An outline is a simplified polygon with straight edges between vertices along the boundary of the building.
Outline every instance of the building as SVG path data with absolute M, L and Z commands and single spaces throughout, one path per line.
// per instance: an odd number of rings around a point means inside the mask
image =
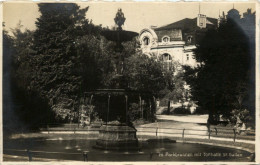
M 178 61 L 182 65 L 188 65 L 195 68 L 198 64 L 194 57 L 193 52 L 200 40 L 207 30 L 213 28 L 217 28 L 218 20 L 213 18 L 207 18 L 205 15 L 199 14 L 197 18 L 189 19 L 191 18 L 186 18 L 168 25 L 156 28 L 154 27 L 142 29 L 139 35 L 139 39 L 141 44 L 141 49 L 143 53 L 149 56 L 156 56 L 160 60 L 164 62 L 164 67 L 170 68 L 169 67 L 173 61 Z
M 218 24 L 218 20 L 213 18 L 209 18 L 202 14 L 198 14 L 198 16 L 192 19 L 188 18 L 183 19 L 165 26 L 159 27 L 144 28 L 139 34 L 139 38 L 141 45 L 141 49 L 143 53 L 149 56 L 155 56 L 158 61 L 162 61 L 163 65 L 166 69 L 170 69 L 173 62 L 177 62 L 181 65 L 188 65 L 192 67 L 196 67 L 200 64 L 195 59 L 193 51 L 196 47 L 200 40 L 208 29 L 213 29 L 217 28 Z M 187 107 L 191 103 L 190 111 L 193 112 L 195 107 L 191 100 L 187 99 L 186 95 L 189 95 L 189 85 L 185 83 L 184 88 L 183 97 L 184 98 L 178 101 L 181 102 Z M 179 103 L 173 103 L 171 100 L 170 107 L 176 107 L 182 105 Z M 183 69 L 180 67 L 176 69 Z

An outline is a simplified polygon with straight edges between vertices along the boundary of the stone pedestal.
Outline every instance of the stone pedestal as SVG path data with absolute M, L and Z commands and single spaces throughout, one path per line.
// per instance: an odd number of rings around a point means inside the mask
M 94 147 L 96 148 L 108 150 L 137 150 L 139 149 L 138 144 L 138 140 L 136 136 L 136 129 L 122 124 L 118 125 L 108 124 L 109 125 L 104 125 L 100 127 L 99 133 L 99 137 L 97 141 L 96 140 L 96 144 Z

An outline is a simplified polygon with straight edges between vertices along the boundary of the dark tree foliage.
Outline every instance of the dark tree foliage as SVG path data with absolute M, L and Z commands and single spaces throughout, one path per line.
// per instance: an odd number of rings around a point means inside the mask
M 119 69 L 121 69 L 124 79 L 129 80 L 132 88 L 138 90 L 148 90 L 155 95 L 166 84 L 161 65 L 155 60 L 142 55 L 136 51 L 137 41 L 124 43 L 124 50 L 120 53 L 113 50 L 116 43 L 110 42 L 100 35 L 103 29 L 99 26 L 95 26 L 88 20 L 85 17 L 88 8 L 81 9 L 76 4 L 66 3 L 41 3 L 39 6 L 40 17 L 36 20 L 36 30 L 22 32 L 19 27 L 13 31 L 14 36 L 11 43 L 14 51 L 12 53 L 12 63 L 13 75 L 12 80 L 13 84 L 11 88 L 17 107 L 17 112 L 23 121 L 30 126 L 37 127 L 42 123 L 73 120 L 77 121 L 79 117 L 80 100 L 84 97 L 84 92 L 88 91 L 92 91 L 98 88 L 113 88 Z M 119 65 L 118 57 L 126 59 L 124 63 Z
M 184 86 L 184 72 L 178 68 L 182 67 L 178 62 L 174 62 L 173 64 L 172 62 L 172 69 L 168 70 L 167 69 L 163 71 L 166 84 L 164 89 L 159 92 L 159 98 L 162 98 L 163 100 L 167 100 L 168 103 L 166 104 L 170 104 L 170 100 L 175 101 L 173 102 L 178 102 L 179 100 L 183 100 Z M 179 71 L 176 71 L 177 70 Z
M 3 86 L 3 130 L 4 136 L 15 129 L 16 129 L 19 124 L 18 119 L 19 118 L 15 116 L 13 100 L 13 96 L 11 92 L 11 73 L 13 46 L 13 41 L 12 39 L 4 29 L 3 34 L 3 82 L 2 80 Z M 9 122 L 12 121 L 14 122 Z
M 163 74 L 163 69 L 160 63 L 159 63 L 153 58 L 140 54 L 142 53 L 135 48 L 139 46 L 138 45 L 137 41 L 134 39 L 131 41 L 123 43 L 123 48 L 122 52 L 118 52 L 113 49 L 115 43 L 111 42 L 106 42 L 105 39 L 102 43 L 104 47 L 99 53 L 97 52 L 95 56 L 98 59 L 96 73 L 100 73 L 101 77 L 99 78 L 97 87 L 104 89 L 113 89 L 118 88 L 116 84 L 119 84 L 120 88 L 122 84 L 126 84 L 125 89 L 130 89 L 135 91 L 137 93 L 128 95 L 128 103 L 130 108 L 132 104 L 139 104 L 139 94 L 145 93 L 149 93 L 150 97 L 146 96 L 142 96 L 142 100 L 145 100 L 145 104 L 143 106 L 143 117 L 149 120 L 154 120 L 155 108 L 152 96 L 157 96 L 159 91 L 165 86 L 165 78 Z M 109 120 L 107 121 L 119 120 L 122 122 L 126 122 L 125 105 L 125 96 L 111 96 L 110 103 L 109 112 L 110 110 L 109 116 L 107 116 L 107 106 L 108 98 L 103 96 L 99 96 L 95 95 L 92 102 L 95 106 L 95 110 L 100 118 L 105 121 Z M 128 116 L 127 120 L 131 120 L 130 124 L 132 120 L 131 116 L 138 111 L 140 114 L 140 106 L 139 108 L 134 110 L 131 108 L 129 109 Z M 91 68 L 94 66 L 85 66 L 85 68 Z M 138 119 L 142 116 L 138 114 Z M 97 44 L 93 44 L 94 47 Z
M 79 105 L 78 99 L 84 94 L 84 86 L 91 87 L 97 83 L 91 79 L 96 77 L 88 77 L 88 80 L 84 79 L 84 75 L 93 74 L 93 70 L 82 70 L 82 66 L 87 64 L 82 58 L 83 55 L 89 57 L 88 62 L 94 59 L 93 52 L 96 53 L 100 41 L 99 40 L 93 45 L 93 41 L 90 39 L 86 45 L 89 49 L 87 51 L 78 51 L 77 46 L 84 38 L 84 37 L 94 35 L 98 37 L 102 27 L 98 27 L 92 24 L 89 20 L 85 19 L 85 15 L 88 9 L 88 8 L 81 9 L 77 4 L 64 3 L 52 4 L 47 3 L 45 4 L 39 4 L 39 10 L 41 14 L 40 18 L 37 19 L 36 24 L 37 28 L 34 35 L 35 43 L 34 48 L 36 52 L 35 59 L 36 57 L 37 64 L 36 64 L 38 72 L 36 73 L 34 86 L 42 92 L 48 99 L 52 108 L 62 119 L 70 117 L 76 119 L 77 109 Z M 96 67 L 94 60 L 93 67 Z M 91 46 L 94 46 L 93 51 L 91 47 Z
M 158 96 L 158 92 L 163 89 L 166 84 L 165 78 L 163 74 L 163 69 L 161 65 L 153 58 L 148 57 L 147 55 L 143 55 L 139 53 L 136 53 L 131 56 L 127 58 L 126 59 L 125 63 L 126 67 L 125 68 L 124 75 L 127 80 L 129 84 L 130 88 L 135 89 L 133 90 L 146 91 L 152 93 L 153 95 L 157 97 Z
M 102 37 L 98 38 L 97 36 L 91 35 L 86 35 L 79 39 L 76 43 L 77 54 L 81 55 L 80 56 L 79 58 L 80 60 L 78 68 L 79 70 L 79 74 L 81 75 L 82 79 L 81 91 L 91 91 L 95 89 L 105 87 L 109 87 L 109 82 L 114 73 L 115 75 L 114 68 L 114 62 L 112 56 L 115 52 L 114 53 L 111 49 L 111 42 L 109 42 Z
M 250 108 L 247 103 L 249 96 L 249 87 L 253 84 L 250 84 L 250 59 L 249 40 L 239 26 L 232 20 L 227 20 L 226 22 L 222 23 L 217 30 L 209 30 L 199 44 L 195 52 L 196 60 L 200 62 L 201 65 L 197 68 L 193 69 L 186 66 L 185 68 L 186 72 L 186 82 L 191 85 L 193 100 L 197 100 L 199 105 L 204 109 L 209 110 L 209 118 L 211 122 L 218 121 L 221 114 L 223 117 L 230 118 L 232 109 L 243 108 Z M 248 110 L 253 111 L 253 108 Z
M 23 33 L 19 27 L 13 31 L 13 66 L 13 79 L 14 85 L 12 86 L 13 92 L 16 97 L 17 104 L 21 104 L 18 114 L 30 125 L 36 126 L 35 121 L 41 123 L 52 122 L 53 111 L 56 115 L 55 122 L 62 120 L 71 118 L 77 119 L 76 113 L 79 103 L 79 99 L 84 93 L 83 88 L 85 81 L 87 86 L 92 86 L 96 82 L 91 82 L 92 76 L 83 82 L 84 77 L 82 75 L 93 73 L 93 70 L 85 70 L 82 73 L 82 68 L 84 62 L 83 57 L 90 57 L 89 61 L 93 60 L 93 52 L 97 51 L 90 48 L 94 43 L 96 49 L 101 43 L 99 35 L 101 27 L 96 26 L 86 19 L 85 15 L 88 8 L 81 9 L 75 4 L 68 3 L 64 4 L 60 3 L 56 4 L 46 3 L 42 3 L 38 5 L 41 15 L 36 22 L 36 28 L 35 32 L 27 30 Z M 85 43 L 89 51 L 78 51 L 79 42 L 85 38 L 95 35 L 97 42 L 93 42 Z M 92 42 L 92 39 L 87 40 Z M 95 63 L 92 63 L 95 68 Z
M 10 125 L 16 126 L 13 131 L 26 131 L 27 127 L 35 129 L 43 123 L 53 121 L 54 115 L 48 103 L 45 98 L 40 96 L 36 91 L 31 90 L 30 81 L 31 83 L 33 72 L 33 57 L 30 55 L 34 52 L 32 49 L 33 41 L 32 37 L 34 32 L 27 30 L 23 32 L 20 30 L 22 26 L 18 26 L 17 28 L 12 30 L 14 38 L 9 36 L 9 40 L 11 40 L 10 46 L 5 48 L 4 55 L 6 59 L 4 65 L 8 65 L 10 67 L 5 69 L 8 74 L 5 80 L 6 84 L 7 82 L 6 92 L 4 96 L 5 100 L 5 104 L 10 104 L 4 108 L 4 111 L 9 111 L 5 113 L 5 118 L 9 120 L 15 118 L 13 122 L 9 122 L 6 126 L 10 127 Z M 8 116 L 11 112 L 13 115 L 12 117 Z

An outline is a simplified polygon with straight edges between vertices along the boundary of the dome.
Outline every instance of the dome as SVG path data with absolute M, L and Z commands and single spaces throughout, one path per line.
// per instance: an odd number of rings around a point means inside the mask
M 239 11 L 235 9 L 232 9 L 228 11 L 228 14 L 232 14 L 230 13 L 235 14 L 239 15 Z
M 227 12 L 228 14 L 227 13 L 227 18 L 236 19 L 240 19 L 240 15 L 238 10 L 234 9 L 232 9 Z

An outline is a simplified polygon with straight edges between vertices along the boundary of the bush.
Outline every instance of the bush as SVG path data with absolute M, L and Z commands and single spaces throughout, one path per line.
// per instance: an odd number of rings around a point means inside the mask
M 167 99 L 164 98 L 160 100 L 160 106 L 168 106 L 168 99 L 166 98 Z
M 132 122 L 140 118 L 140 114 L 139 105 L 136 103 L 132 103 L 131 105 L 130 103 L 129 110 L 129 118 L 131 122 Z
M 204 109 L 201 107 L 197 107 L 194 112 L 194 114 L 208 114 L 208 111 Z
M 252 119 L 252 117 L 250 115 L 249 110 L 245 109 L 236 109 L 232 110 L 231 114 L 232 114 L 231 118 L 231 122 L 234 124 L 236 123 L 239 118 L 243 123 L 247 123 L 251 121 Z
M 179 108 L 175 108 L 173 111 L 174 114 L 191 114 L 190 110 L 182 107 L 177 107 Z
M 168 115 L 168 107 L 167 107 L 163 109 L 161 113 L 163 115 Z M 174 108 L 171 107 L 170 110 L 170 114 L 173 114 Z
M 191 114 L 190 110 L 187 108 L 180 107 L 176 108 L 172 108 L 171 106 L 170 110 L 170 114 L 169 115 L 178 114 Z M 168 115 L 168 113 L 167 112 L 168 108 L 164 108 L 162 111 L 162 115 Z

